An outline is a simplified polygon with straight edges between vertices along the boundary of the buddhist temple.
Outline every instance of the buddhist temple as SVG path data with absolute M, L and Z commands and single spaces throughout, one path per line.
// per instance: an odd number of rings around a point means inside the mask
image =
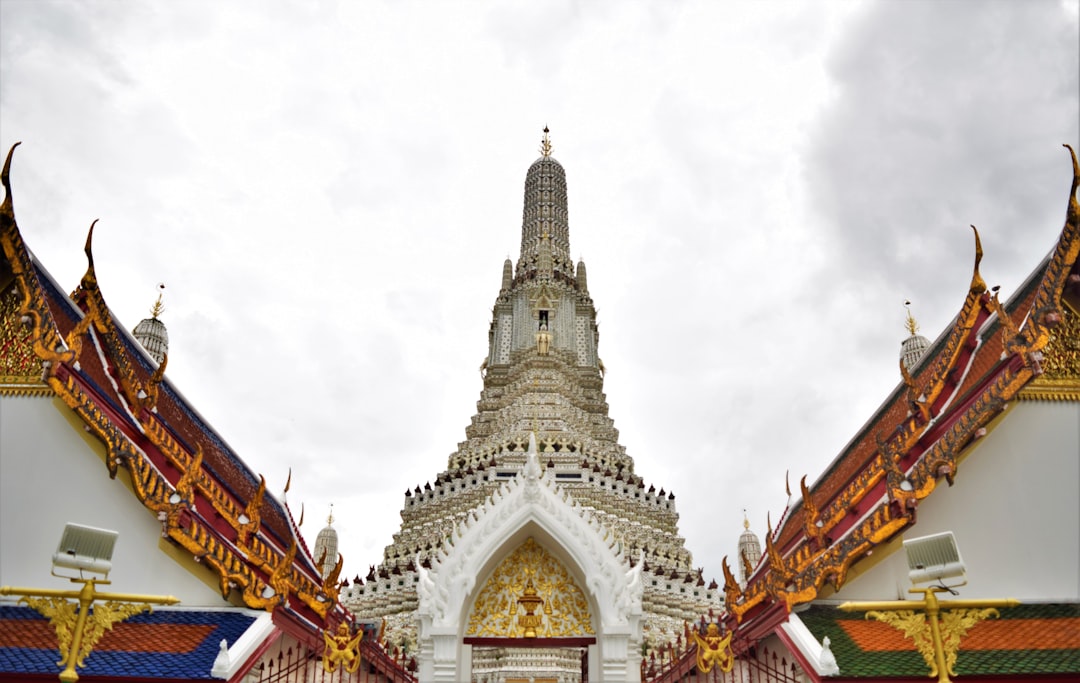
M 283 680 L 275 672 L 304 671 L 334 644 L 335 662 L 359 658 L 362 646 L 376 651 L 366 656 L 371 671 L 405 670 L 379 650 L 374 640 L 361 646 L 361 631 L 339 601 L 341 557 L 334 554 L 319 567 L 284 496 L 239 457 L 167 378 L 168 342 L 160 300 L 133 333 L 114 316 L 98 283 L 93 256 L 93 225 L 84 243 L 88 269 L 69 295 L 29 250 L 16 219 L 11 170 L 14 146 L 3 165 L 4 200 L 0 208 L 0 589 L 0 680 L 231 680 Z
M 739 582 L 725 559 L 725 622 L 737 657 L 770 648 L 811 680 L 965 680 L 1074 679 L 1080 672 L 1080 307 L 1080 207 L 1077 202 L 1080 167 L 1071 148 L 1073 178 L 1065 203 L 1065 223 L 1057 244 L 1008 299 L 988 284 L 980 267 L 983 254 L 978 231 L 973 231 L 973 264 L 968 292 L 956 292 L 957 315 L 932 343 L 921 337 L 910 311 L 900 351 L 897 386 L 824 472 L 801 475 L 800 493 L 765 530 L 763 554 L 757 562 L 736 561 L 749 577 Z
M 603 393 L 604 367 L 599 354 L 596 309 L 588 288 L 585 263 L 571 258 L 566 171 L 552 154 L 552 142 L 546 128 L 538 157 L 526 172 L 519 258 L 504 263 L 489 330 L 480 401 L 461 441 L 433 482 L 404 491 L 401 528 L 364 583 L 347 588 L 341 598 L 359 620 L 385 620 L 388 639 L 418 653 L 422 680 L 502 680 L 509 678 L 580 681 L 583 668 L 608 680 L 638 680 L 641 655 L 665 648 L 684 636 L 684 626 L 719 606 L 715 585 L 707 585 L 678 531 L 675 496 L 636 473 L 633 460 L 620 442 Z M 528 589 L 543 599 L 535 629 L 523 625 L 529 614 Z
M 760 521 L 733 515 L 715 541 L 735 554 L 719 568 L 725 584 L 707 583 L 680 535 L 674 494 L 638 473 L 607 410 L 596 315 L 583 262 L 571 258 L 567 177 L 545 128 L 538 157 L 526 171 L 519 258 L 503 262 L 482 364 L 483 388 L 464 438 L 425 482 L 404 482 L 400 526 L 376 563 L 349 582 L 332 510 L 323 529 L 306 528 L 287 499 L 291 481 L 269 482 L 206 421 L 168 378 L 169 338 L 162 295 L 141 323 L 124 325 L 109 307 L 94 264 L 92 224 L 85 239 L 86 272 L 72 290 L 60 286 L 28 246 L 37 227 L 17 224 L 11 150 L 3 166 L 0 238 L 0 680 L 313 682 L 320 681 L 527 683 L 634 682 L 1076 680 L 1080 672 L 1080 166 L 1070 148 L 1072 172 L 1059 239 L 1014 293 L 1001 292 L 983 266 L 980 233 L 973 229 L 968 289 L 940 294 L 955 299 L 956 316 L 935 338 L 922 337 L 912 309 L 897 330 L 896 384 L 823 472 L 800 472 L 773 493 L 775 513 Z

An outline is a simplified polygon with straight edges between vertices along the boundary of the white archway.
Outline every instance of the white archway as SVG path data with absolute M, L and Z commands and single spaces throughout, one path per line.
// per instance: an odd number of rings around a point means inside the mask
M 614 536 L 591 513 L 578 505 L 569 494 L 556 485 L 551 475 L 543 476 L 537 457 L 535 437 L 531 437 L 526 464 L 515 478 L 505 483 L 458 527 L 431 570 L 419 568 L 418 655 L 420 681 L 454 683 L 470 678 L 470 650 L 463 642 L 465 624 L 479 588 L 478 578 L 486 577 L 505 555 L 515 549 L 530 535 L 538 537 L 580 583 L 588 599 L 597 637 L 590 661 L 590 681 L 640 681 L 637 653 L 641 640 L 642 561 L 630 570 L 628 559 L 614 549 Z

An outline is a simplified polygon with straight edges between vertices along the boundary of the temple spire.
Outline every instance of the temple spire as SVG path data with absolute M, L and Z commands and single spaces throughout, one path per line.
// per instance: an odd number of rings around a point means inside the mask
M 540 150 L 541 155 L 528 169 L 525 182 L 522 227 L 521 251 L 516 272 L 525 274 L 538 269 L 544 234 L 550 241 L 552 272 L 574 278 L 574 264 L 570 256 L 568 219 L 567 184 L 564 168 L 551 154 L 550 130 L 545 127 Z
M 160 366 L 168 352 L 168 336 L 166 327 L 159 317 L 164 310 L 163 299 L 164 284 L 158 283 L 159 293 L 157 299 L 150 310 L 151 317 L 142 320 L 133 330 L 133 335 Z
M 910 310 L 911 301 L 905 301 L 906 315 L 905 327 L 909 333 L 908 337 L 901 342 L 901 348 L 900 357 L 905 369 L 909 370 L 914 367 L 930 345 L 930 341 L 918 333 L 919 327 Z

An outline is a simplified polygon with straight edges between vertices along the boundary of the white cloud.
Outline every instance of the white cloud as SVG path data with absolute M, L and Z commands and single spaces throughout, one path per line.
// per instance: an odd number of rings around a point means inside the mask
M 404 490 L 433 479 L 463 436 L 480 392 L 479 366 L 504 257 L 518 257 L 522 180 L 547 122 L 569 181 L 571 250 L 588 262 L 590 289 L 599 309 L 610 412 L 640 475 L 677 495 L 682 531 L 706 576 L 719 576 L 720 557 L 733 554 L 745 507 L 757 532 L 784 506 L 783 473 L 817 475 L 898 381 L 896 361 L 907 297 L 930 337 L 952 317 L 965 294 L 973 253 L 969 222 L 983 230 L 986 280 L 1011 290 L 1050 246 L 1061 224 L 1068 183 L 1068 161 L 1058 145 L 1077 141 L 1076 2 L 971 4 L 965 3 L 563 3 L 559 4 L 307 3 L 70 4 L 5 0 L 0 6 L 0 143 L 24 140 L 13 166 L 16 211 L 27 242 L 67 288 L 85 269 L 80 247 L 91 219 L 101 217 L 94 253 L 107 300 L 130 327 L 142 318 L 164 280 L 171 348 L 169 376 L 250 465 L 279 492 L 293 466 L 292 505 L 306 502 L 306 532 L 313 537 L 333 501 L 348 574 L 365 574 L 397 531 Z

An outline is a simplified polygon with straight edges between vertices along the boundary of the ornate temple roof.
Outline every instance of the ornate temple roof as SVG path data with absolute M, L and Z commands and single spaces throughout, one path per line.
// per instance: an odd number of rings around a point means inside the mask
M 150 516 L 161 521 L 163 535 L 216 574 L 223 599 L 236 598 L 246 607 L 272 612 L 289 632 L 316 643 L 323 629 L 347 617 L 339 602 L 336 572 L 323 580 L 287 507 L 266 491 L 266 482 L 237 455 L 166 377 L 167 355 L 154 364 L 141 345 L 114 317 L 97 282 L 92 249 L 93 225 L 86 239 L 87 270 L 73 294 L 67 296 L 27 248 L 15 219 L 9 173 L 14 147 L 4 163 L 2 179 L 6 195 L 0 210 L 0 266 L 0 340 L 6 352 L 0 393 L 54 395 L 68 407 L 104 447 L 106 467 L 101 469 L 101 477 L 114 477 L 123 469 L 129 474 L 134 494 Z
M 765 536 L 765 558 L 742 590 L 734 580 L 725 559 L 725 602 L 731 625 L 752 641 L 769 633 L 794 607 L 825 597 L 844 586 L 850 572 L 877 548 L 915 524 L 918 506 L 939 486 L 962 476 L 957 465 L 976 442 L 985 437 L 992 422 L 1016 400 L 1080 400 L 1080 356 L 1075 340 L 1080 337 L 1080 316 L 1071 307 L 1080 291 L 1080 207 L 1077 202 L 1080 167 L 1072 154 L 1073 177 L 1065 223 L 1055 248 L 1006 303 L 987 287 L 978 270 L 983 249 L 975 232 L 975 264 L 969 290 L 955 319 L 912 368 L 900 365 L 901 383 L 822 474 L 809 486 L 803 477 L 802 495 Z

